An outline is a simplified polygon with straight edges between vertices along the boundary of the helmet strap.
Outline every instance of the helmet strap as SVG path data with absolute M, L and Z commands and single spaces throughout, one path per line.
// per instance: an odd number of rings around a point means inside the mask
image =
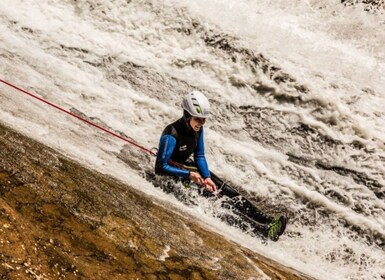
M 187 110 L 184 110 L 183 112 L 183 116 L 187 122 L 188 121 L 189 121 L 192 116 L 191 115 Z
M 184 110 L 183 113 L 183 118 L 189 131 L 194 131 L 190 124 L 190 122 L 192 115 L 186 110 Z

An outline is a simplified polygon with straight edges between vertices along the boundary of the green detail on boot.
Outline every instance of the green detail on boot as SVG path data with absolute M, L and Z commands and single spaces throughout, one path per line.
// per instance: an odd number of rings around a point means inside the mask
M 282 223 L 279 217 L 274 217 L 274 218 L 270 224 L 269 223 L 268 232 L 268 236 L 271 240 L 276 241 L 280 238 L 279 237 L 281 231 Z

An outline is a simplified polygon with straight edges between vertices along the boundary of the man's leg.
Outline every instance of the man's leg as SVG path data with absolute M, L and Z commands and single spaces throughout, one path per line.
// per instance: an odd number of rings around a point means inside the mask
M 211 172 L 211 177 L 214 182 L 217 186 L 221 196 L 225 196 L 230 199 L 226 201 L 222 204 L 222 207 L 230 209 L 235 209 L 235 212 L 239 212 L 243 216 L 249 219 L 251 219 L 256 228 L 257 231 L 262 232 L 266 236 L 275 241 L 277 241 L 280 235 L 282 235 L 285 230 L 286 226 L 287 218 L 283 216 L 276 217 L 272 217 L 266 214 L 259 209 L 248 200 L 245 198 L 234 189 L 225 183 L 217 176 Z
M 259 209 L 248 200 L 241 195 L 234 189 L 225 183 L 219 177 L 212 173 L 211 172 L 211 177 L 214 182 L 217 186 L 221 194 L 219 195 L 228 197 L 231 199 L 226 203 L 228 204 L 241 213 L 257 222 L 264 224 L 269 224 L 273 219 L 273 217 L 268 216 Z

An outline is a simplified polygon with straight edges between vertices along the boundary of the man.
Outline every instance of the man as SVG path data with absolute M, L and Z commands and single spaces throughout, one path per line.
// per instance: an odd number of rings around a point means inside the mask
M 282 216 L 274 218 L 266 215 L 257 208 L 249 201 L 243 197 L 235 190 L 222 181 L 219 177 L 209 171 L 208 165 L 205 157 L 204 146 L 204 130 L 203 126 L 210 114 L 210 105 L 208 99 L 200 91 L 192 91 L 185 96 L 182 103 L 183 113 L 183 117 L 165 127 L 160 140 L 159 147 L 155 167 L 155 174 L 171 175 L 175 177 L 193 181 L 196 184 L 205 188 L 205 195 L 212 195 L 218 192 L 217 196 L 229 198 L 222 203 L 223 208 L 232 209 L 237 215 L 248 220 L 253 226 L 256 231 L 263 234 L 273 240 L 276 241 L 284 231 L 286 226 L 286 218 Z M 194 162 L 189 160 L 192 153 L 194 156 Z

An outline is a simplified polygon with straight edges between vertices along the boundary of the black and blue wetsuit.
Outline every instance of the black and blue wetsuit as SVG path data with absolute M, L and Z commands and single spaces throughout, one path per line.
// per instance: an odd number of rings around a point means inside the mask
M 168 174 L 176 177 L 189 178 L 190 171 L 178 167 L 170 163 L 170 160 L 175 163 L 181 164 L 185 164 L 192 154 L 194 154 L 194 158 L 195 166 L 198 168 L 199 172 L 204 179 L 210 177 L 210 173 L 205 156 L 204 145 L 204 131 L 203 126 L 199 132 L 195 132 L 189 125 L 184 116 L 182 118 L 167 126 L 164 130 L 161 137 L 156 161 L 155 170 L 156 174 Z

